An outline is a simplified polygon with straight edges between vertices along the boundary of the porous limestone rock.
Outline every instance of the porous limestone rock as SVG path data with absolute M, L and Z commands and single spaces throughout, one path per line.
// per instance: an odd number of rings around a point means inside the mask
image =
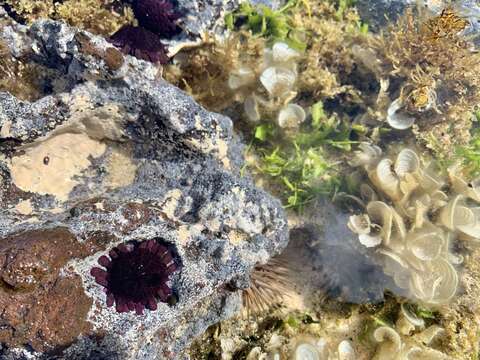
M 122 54 L 103 39 L 46 19 L 27 28 L 17 25 L 3 29 L 1 36 L 18 53 L 50 68 L 53 72 L 42 90 L 45 96 L 32 103 L 21 101 L 8 93 L 0 93 L 0 307 L 1 359 L 35 358 L 84 359 L 183 359 L 183 349 L 210 325 L 234 314 L 241 304 L 239 290 L 248 286 L 249 273 L 257 262 L 265 262 L 287 244 L 288 232 L 285 217 L 279 202 L 240 176 L 242 146 L 233 136 L 231 119 L 206 111 L 182 91 L 161 80 L 157 66 Z M 158 303 L 157 311 L 117 313 L 114 307 L 106 307 L 106 295 L 90 274 L 99 257 L 120 244 L 160 238 L 175 248 L 180 266 L 170 281 L 177 299 L 175 304 Z

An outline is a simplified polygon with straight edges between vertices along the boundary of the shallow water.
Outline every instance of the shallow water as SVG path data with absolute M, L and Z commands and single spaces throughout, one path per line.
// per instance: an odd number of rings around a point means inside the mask
M 231 117 L 237 136 L 244 142 L 242 175 L 281 200 L 291 229 L 289 246 L 252 271 L 250 288 L 243 291 L 244 308 L 238 317 L 211 326 L 204 335 L 196 339 L 188 353 L 192 359 L 477 359 L 479 352 L 479 326 L 480 254 L 480 184 L 476 179 L 480 172 L 480 137 L 478 130 L 480 94 L 480 55 L 476 46 L 480 9 L 476 2 L 425 2 L 418 6 L 390 9 L 397 16 L 380 29 L 369 24 L 383 23 L 367 12 L 358 13 L 354 3 L 348 1 L 292 0 L 272 11 L 258 5 L 229 6 L 227 12 L 207 26 L 210 36 L 199 39 L 182 28 L 182 13 L 156 14 L 167 28 L 161 35 L 142 29 L 139 34 L 124 33 L 113 42 L 123 53 L 163 66 L 162 77 L 190 94 L 205 108 Z M 66 1 L 60 11 L 50 11 L 46 3 L 33 12 L 9 1 L 8 11 L 26 23 L 47 16 L 107 37 L 136 18 L 128 3 L 116 2 L 98 9 L 84 1 L 78 4 L 84 11 L 74 19 L 64 11 L 73 5 Z M 41 76 L 52 70 L 4 55 L 0 62 L 0 88 L 28 101 L 68 90 L 58 73 L 56 83 L 46 83 Z M 0 53 L 7 54 L 2 43 Z

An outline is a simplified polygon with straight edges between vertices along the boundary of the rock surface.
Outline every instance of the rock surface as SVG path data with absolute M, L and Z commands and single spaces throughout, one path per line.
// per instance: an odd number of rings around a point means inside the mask
M 16 26 L 5 28 L 1 35 L 10 47 L 53 70 L 44 90 L 45 96 L 32 103 L 20 101 L 8 93 L 0 93 L 0 196 L 2 207 L 0 226 L 0 341 L 4 346 L 1 359 L 17 359 L 24 355 L 60 359 L 183 359 L 182 350 L 208 326 L 234 314 L 240 305 L 239 289 L 248 286 L 248 274 L 256 263 L 265 261 L 286 246 L 288 232 L 285 217 L 279 202 L 240 176 L 242 145 L 233 137 L 231 119 L 206 111 L 184 93 L 160 79 L 157 67 L 122 54 L 102 39 L 52 21 L 40 21 L 27 28 Z M 120 244 L 160 238 L 175 249 L 181 268 L 169 279 L 176 296 L 170 305 L 159 301 L 157 310 L 138 315 L 133 312 L 117 313 L 114 307 L 107 307 L 105 294 L 90 273 L 100 256 Z
M 169 54 L 172 56 L 179 52 L 179 50 L 185 47 L 193 46 L 200 43 L 207 33 L 223 33 L 224 29 L 224 18 L 227 13 L 236 9 L 245 0 L 177 0 L 179 12 L 183 15 L 179 20 L 179 26 L 183 29 L 182 33 L 172 39 L 163 39 L 162 41 L 169 45 Z M 250 0 L 251 4 L 268 6 L 274 9 L 279 9 L 285 2 L 285 0 Z
M 358 0 L 355 4 L 363 21 L 367 22 L 371 30 L 377 31 L 379 30 L 390 22 L 395 21 L 403 13 L 407 6 L 415 4 L 415 0 Z

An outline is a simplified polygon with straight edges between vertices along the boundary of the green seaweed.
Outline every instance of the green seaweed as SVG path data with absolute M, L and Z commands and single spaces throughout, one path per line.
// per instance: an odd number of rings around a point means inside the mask
M 297 130 L 293 134 L 283 133 L 271 123 L 265 123 L 255 126 L 252 146 L 257 154 L 260 154 L 260 163 L 255 165 L 260 174 L 267 176 L 281 187 L 285 206 L 300 211 L 305 205 L 318 196 L 333 196 L 343 185 L 339 170 L 339 162 L 332 160 L 339 151 L 346 152 L 351 151 L 351 146 L 355 141 L 350 140 L 352 129 L 346 122 L 342 121 L 335 116 L 327 116 L 322 103 L 318 102 L 311 107 L 311 121 Z
M 227 28 L 232 31 L 242 27 L 251 31 L 254 35 L 263 37 L 273 41 L 285 41 L 292 47 L 298 50 L 305 50 L 306 45 L 299 37 L 299 32 L 292 23 L 291 14 L 291 10 L 300 6 L 305 6 L 308 10 L 309 6 L 308 0 L 289 0 L 283 7 L 277 10 L 273 10 L 269 7 L 264 5 L 253 6 L 250 2 L 243 2 L 238 9 L 227 14 L 224 19 Z
M 475 120 L 474 125 L 477 125 L 471 132 L 471 139 L 468 145 L 464 146 L 457 147 L 455 154 L 458 159 L 462 162 L 465 167 L 465 170 L 468 175 L 473 178 L 479 176 L 480 176 L 480 127 L 477 127 L 480 120 L 480 110 L 477 110 L 474 115 Z

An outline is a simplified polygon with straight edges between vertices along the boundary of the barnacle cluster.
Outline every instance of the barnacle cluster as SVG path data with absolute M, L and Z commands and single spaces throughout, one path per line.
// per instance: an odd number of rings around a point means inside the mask
M 141 316 L 145 308 L 153 311 L 157 309 L 157 299 L 167 303 L 173 294 L 172 288 L 169 283 L 170 277 L 178 268 L 178 264 L 172 252 L 167 245 L 154 239 L 137 243 L 122 244 L 109 251 L 109 256 L 103 255 L 98 259 L 98 263 L 105 268 L 93 267 L 91 273 L 97 283 L 104 287 L 107 296 L 106 303 L 108 307 L 115 305 L 117 313 L 134 311 Z
M 362 143 L 352 165 L 362 166 L 367 174 L 369 181 L 360 186 L 361 198 L 357 199 L 363 208 L 363 214 L 350 216 L 349 228 L 358 235 L 360 242 L 374 253 L 382 263 L 385 273 L 392 276 L 397 286 L 407 291 L 408 295 L 428 304 L 443 304 L 451 300 L 457 291 L 458 275 L 454 266 L 463 260 L 451 252 L 451 245 L 457 238 L 475 242 L 480 240 L 480 216 L 478 205 L 480 200 L 478 184 L 474 182 L 467 183 L 456 168 L 450 168 L 448 179 L 444 179 L 435 172 L 432 166 L 424 166 L 416 152 L 410 149 L 403 149 L 394 157 L 382 157 L 381 148 Z
M 449 356 L 440 351 L 429 346 L 445 332 L 439 325 L 433 325 L 426 327 L 423 319 L 419 318 L 406 307 L 402 304 L 400 316 L 396 323 L 395 327 L 384 325 L 376 328 L 372 335 L 375 342 L 378 343 L 373 360 L 404 360 L 415 359 L 436 360 L 449 359 Z

